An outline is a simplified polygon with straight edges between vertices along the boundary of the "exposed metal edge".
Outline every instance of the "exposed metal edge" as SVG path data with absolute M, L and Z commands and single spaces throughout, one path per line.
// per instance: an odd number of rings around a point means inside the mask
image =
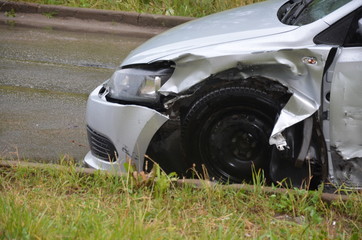
M 180 179 L 176 181 L 176 185 L 180 187 L 187 186 L 191 186 L 197 188 L 213 187 L 217 185 L 223 188 L 228 189 L 242 190 L 250 192 L 255 192 L 255 186 L 246 184 L 239 184 L 221 185 L 214 182 L 204 180 L 194 179 Z M 35 168 L 50 168 L 54 169 L 63 170 L 69 169 L 69 167 L 53 164 L 45 164 L 29 162 L 21 161 L 16 161 L 0 160 L 0 168 L 26 167 Z M 335 194 L 327 193 L 321 193 L 321 200 L 328 203 L 335 201 L 346 201 L 350 199 L 348 195 Z M 264 186 L 260 188 L 262 192 L 270 194 L 281 194 L 292 193 L 296 191 L 292 189 L 275 188 Z M 75 167 L 75 172 L 88 175 L 94 174 L 96 172 L 102 172 L 106 174 L 116 174 L 120 176 L 126 176 L 126 173 L 112 173 L 104 171 L 96 170 L 91 168 L 87 168 Z

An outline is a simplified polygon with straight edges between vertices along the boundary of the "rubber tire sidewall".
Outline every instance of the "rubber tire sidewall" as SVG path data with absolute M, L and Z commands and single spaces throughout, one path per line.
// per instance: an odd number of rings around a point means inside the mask
M 241 107 L 251 111 L 254 109 L 254 111 L 262 116 L 268 116 L 267 133 L 268 138 L 265 143 L 264 163 L 260 166 L 264 171 L 264 176 L 268 179 L 269 164 L 271 156 L 271 147 L 268 142 L 277 115 L 281 108 L 281 104 L 275 99 L 266 93 L 260 90 L 246 87 L 241 87 L 227 87 L 212 91 L 206 94 L 194 103 L 186 115 L 182 124 L 182 144 L 185 151 L 190 166 L 195 164 L 198 172 L 203 173 L 202 165 L 204 165 L 208 172 L 208 176 L 224 182 L 239 183 L 244 181 L 251 182 L 251 169 L 252 163 L 250 163 L 250 173 L 248 176 L 232 177 L 227 177 L 222 174 L 210 164 L 207 158 L 201 149 L 200 144 L 202 131 L 210 117 L 216 112 L 226 110 L 224 109 L 234 107 L 237 109 Z

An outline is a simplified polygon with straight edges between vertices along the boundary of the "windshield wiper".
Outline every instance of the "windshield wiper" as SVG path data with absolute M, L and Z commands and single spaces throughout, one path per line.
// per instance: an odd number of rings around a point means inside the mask
M 298 17 L 303 11 L 313 0 L 299 0 L 294 2 L 289 6 L 288 7 L 287 11 L 285 14 L 280 21 L 286 24 L 291 25 L 295 22 Z

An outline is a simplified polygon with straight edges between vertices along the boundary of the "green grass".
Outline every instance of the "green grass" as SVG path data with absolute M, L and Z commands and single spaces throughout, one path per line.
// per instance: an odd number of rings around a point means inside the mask
M 129 11 L 143 13 L 160 14 L 164 15 L 181 16 L 201 17 L 207 15 L 236 7 L 263 1 L 261 0 L 21 0 L 19 1 L 45 4 L 60 5 L 74 7 L 78 7 L 98 9 Z
M 28 167 L 0 168 L 0 239 L 358 239 L 362 234 L 362 194 L 352 194 L 347 202 L 338 201 L 328 204 L 320 200 L 321 191 L 311 192 L 301 190 L 291 191 L 286 194 L 271 194 L 263 191 L 260 183 L 251 191 L 226 189 L 219 185 L 197 189 L 190 186 L 176 187 L 168 176 L 156 171 L 157 180 L 144 184 L 129 175 L 124 177 L 114 176 L 99 172 L 93 175 L 82 174 L 75 171 L 75 167 L 71 165 L 63 169 L 44 168 L 38 169 Z

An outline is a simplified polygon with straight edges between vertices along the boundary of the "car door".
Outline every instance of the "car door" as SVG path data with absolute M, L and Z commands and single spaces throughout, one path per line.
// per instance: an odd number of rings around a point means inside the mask
M 362 13 L 361 8 L 343 20 L 342 28 L 342 32 L 338 33 L 345 38 L 343 44 L 335 49 L 335 56 L 329 71 L 328 81 L 330 82 L 330 103 L 329 114 L 330 118 L 329 127 L 331 154 L 332 160 L 331 164 L 332 176 L 337 183 L 357 187 L 362 186 Z

